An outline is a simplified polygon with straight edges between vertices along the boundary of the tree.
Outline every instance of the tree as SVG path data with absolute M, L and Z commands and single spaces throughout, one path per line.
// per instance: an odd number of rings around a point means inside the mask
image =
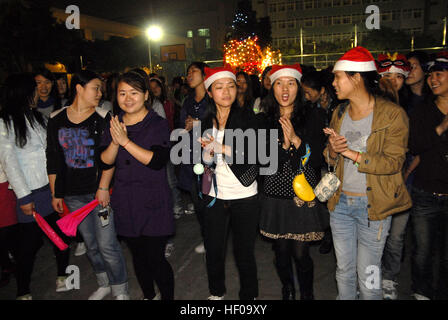
M 257 21 L 256 16 L 256 12 L 252 10 L 251 0 L 243 0 L 238 2 L 237 9 L 231 26 L 226 38 L 226 42 L 233 39 L 236 40 L 241 41 L 250 37 L 258 37 L 260 45 L 262 49 L 270 45 L 272 41 L 271 36 L 271 29 L 269 17 L 264 17 Z
M 81 40 L 79 32 L 65 29 L 65 25 L 58 24 L 50 11 L 50 2 L 46 0 L 32 1 L 6 0 L 0 4 L 0 69 L 7 73 L 30 71 L 46 62 L 52 62 L 57 61 L 67 64 L 71 63 L 74 58 L 71 53 L 80 44 Z
M 391 51 L 401 49 L 405 49 L 410 48 L 412 35 L 408 33 L 401 30 L 396 30 L 384 27 L 379 30 L 375 30 L 368 32 L 366 37 L 362 41 L 362 45 L 368 48 L 373 51 L 377 50 L 382 51 Z M 414 46 L 417 47 L 430 47 L 438 45 L 436 41 L 432 35 L 417 34 L 415 37 Z

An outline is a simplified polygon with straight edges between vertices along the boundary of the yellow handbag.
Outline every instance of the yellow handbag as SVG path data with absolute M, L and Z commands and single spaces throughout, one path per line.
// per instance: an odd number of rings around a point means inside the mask
M 309 183 L 306 178 L 303 170 L 302 173 L 298 174 L 293 180 L 293 188 L 294 192 L 297 196 L 299 198 L 304 201 L 309 202 L 314 200 L 316 196 L 315 195 L 313 189 Z M 308 161 L 311 154 L 311 151 L 308 144 L 306 146 L 306 153 L 301 159 L 301 163 L 303 168 L 304 168 Z

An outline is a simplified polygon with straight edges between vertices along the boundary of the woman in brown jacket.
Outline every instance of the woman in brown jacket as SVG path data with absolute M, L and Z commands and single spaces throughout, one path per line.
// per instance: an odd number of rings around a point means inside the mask
M 337 262 L 336 276 L 338 288 L 338 299 L 356 300 L 359 285 L 359 299 L 382 299 L 381 280 L 381 258 L 390 226 L 392 214 L 403 211 L 411 207 L 411 200 L 405 186 L 401 172 L 407 148 L 408 134 L 408 119 L 404 110 L 397 105 L 382 98 L 378 85 L 379 76 L 372 56 L 369 51 L 361 47 L 357 47 L 347 52 L 336 64 L 333 71 L 335 75 L 334 85 L 339 100 L 348 100 L 334 111 L 330 127 L 323 130 L 329 137 L 329 144 L 323 153 L 331 165 L 336 165 L 336 173 L 342 184 L 335 194 L 328 202 L 332 232 Z

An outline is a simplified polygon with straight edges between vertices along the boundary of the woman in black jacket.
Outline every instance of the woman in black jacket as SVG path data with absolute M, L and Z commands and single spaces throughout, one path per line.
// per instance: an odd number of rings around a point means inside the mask
M 247 141 L 244 145 L 238 142 L 241 135 L 235 137 L 229 129 L 247 129 L 255 127 L 255 116 L 245 112 L 234 103 L 237 95 L 236 78 L 231 69 L 225 68 L 205 68 L 206 78 L 204 82 L 212 101 L 208 115 L 202 124 L 202 130 L 205 130 L 201 140 L 204 162 L 214 169 L 215 177 L 210 190 L 201 190 L 205 193 L 204 200 L 205 209 L 204 216 L 205 245 L 208 277 L 210 294 L 209 300 L 222 300 L 226 292 L 225 283 L 225 255 L 228 232 L 232 230 L 234 254 L 240 278 L 240 288 L 239 297 L 243 300 L 252 300 L 258 296 L 258 287 L 257 272 L 254 249 L 258 229 L 259 209 L 256 177 L 258 173 L 256 158 L 251 165 L 249 159 L 257 156 L 254 152 L 249 153 Z M 252 138 L 256 137 L 254 129 Z

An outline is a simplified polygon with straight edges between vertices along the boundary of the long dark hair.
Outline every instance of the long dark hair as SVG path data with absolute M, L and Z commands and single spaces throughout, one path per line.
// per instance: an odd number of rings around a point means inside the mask
M 92 80 L 97 79 L 101 79 L 99 75 L 96 73 L 92 71 L 88 70 L 83 70 L 73 75 L 71 80 L 70 89 L 70 98 L 66 105 L 71 105 L 75 99 L 77 94 L 76 86 L 79 84 L 83 87 Z
M 413 51 L 406 55 L 407 59 L 413 58 L 417 59 L 423 71 L 423 72 L 427 73 L 427 67 L 430 57 L 426 52 L 420 51 Z M 408 85 L 404 84 L 406 91 L 401 92 L 401 89 L 399 93 L 400 98 L 400 102 L 406 110 L 409 106 L 411 98 L 411 91 Z M 431 90 L 427 83 L 426 78 L 427 80 L 427 75 L 425 75 L 423 84 L 422 95 L 424 99 L 434 98 Z
M 49 96 L 53 99 L 54 99 L 53 110 L 57 110 L 61 108 L 62 106 L 61 99 L 59 96 L 59 94 L 55 75 L 47 69 L 45 68 L 41 68 L 43 69 L 40 69 L 36 72 L 34 74 L 35 77 L 39 75 L 40 75 L 51 81 L 52 85 L 52 88 Z
M 27 118 L 32 128 L 39 125 L 46 129 L 46 123 L 42 114 L 33 106 L 34 102 L 35 92 L 37 84 L 32 73 L 21 73 L 19 74 L 11 74 L 6 80 L 2 89 L 1 96 L 1 104 L 0 117 L 4 122 L 8 133 L 13 127 L 15 136 L 15 142 L 18 147 L 22 148 L 26 145 L 28 136 L 28 128 L 26 124 L 26 120 Z
M 312 71 L 308 73 L 304 74 L 301 80 L 302 84 L 303 84 L 319 92 L 320 92 L 323 87 L 326 93 L 330 97 L 332 101 L 338 101 L 337 96 L 334 89 L 332 85 L 333 79 L 334 78 L 332 74 L 326 70 L 321 71 Z
M 161 96 L 159 97 L 155 97 L 153 93 L 154 98 L 157 98 L 163 105 L 167 99 L 167 91 L 165 86 L 161 80 L 157 78 L 151 78 L 149 82 L 151 83 L 152 82 L 156 83 L 161 89 Z
M 67 88 L 65 93 L 64 94 L 63 99 L 68 99 L 70 95 L 69 93 L 70 89 L 68 86 L 67 75 L 66 73 L 58 73 L 56 74 L 55 75 L 56 83 L 56 87 L 58 87 L 57 82 L 57 81 L 61 79 L 65 81 L 66 85 Z M 58 94 L 59 96 L 59 92 L 58 90 Z
M 290 119 L 293 126 L 297 134 L 302 135 L 304 134 L 305 123 L 307 119 L 308 109 L 303 102 L 300 87 L 300 82 L 296 79 L 295 80 L 298 86 L 297 96 L 294 102 L 293 112 Z M 280 117 L 280 106 L 274 95 L 274 83 L 272 83 L 272 86 L 264 100 L 266 108 L 266 114 L 268 121 L 283 132 L 281 126 L 278 121 Z M 279 134 L 279 138 L 282 143 L 283 141 L 283 134 Z
M 250 76 L 246 73 L 247 72 L 241 71 L 236 74 L 236 79 L 241 74 L 244 78 L 247 84 L 247 89 L 245 93 L 244 94 L 244 102 L 243 106 L 240 107 L 244 109 L 244 111 L 253 110 L 254 101 L 253 96 L 252 82 Z
M 149 81 L 148 81 L 140 74 L 134 71 L 130 71 L 121 75 L 118 79 L 117 84 L 117 95 L 118 93 L 118 85 L 122 82 L 126 83 L 127 84 L 138 91 L 143 93 L 150 92 L 148 85 Z M 152 101 L 152 95 L 149 95 L 149 99 L 144 102 L 146 109 L 151 109 Z
M 265 68 L 262 74 L 261 81 L 261 86 L 260 99 L 263 99 L 269 92 L 264 86 L 264 80 L 268 75 L 272 68 L 272 66 L 269 66 Z
M 112 104 L 112 111 L 114 115 L 119 113 L 120 109 L 117 102 L 117 87 L 119 75 L 119 73 L 112 73 L 107 77 L 106 84 L 106 100 L 110 101 Z

